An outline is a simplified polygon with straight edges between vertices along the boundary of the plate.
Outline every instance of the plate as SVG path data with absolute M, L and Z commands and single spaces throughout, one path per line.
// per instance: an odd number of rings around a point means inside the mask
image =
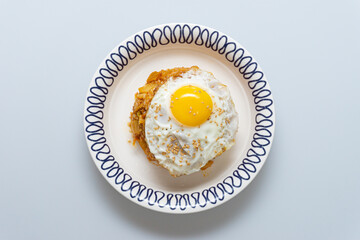
M 190 213 L 206 210 L 222 204 L 242 191 L 254 178 L 262 167 L 269 153 L 273 139 L 275 125 L 274 104 L 269 84 L 259 65 L 245 48 L 228 36 L 211 28 L 195 24 L 172 23 L 151 27 L 133 35 L 114 48 L 100 65 L 91 82 L 86 97 L 84 113 L 84 129 L 87 143 L 93 160 L 102 175 L 117 191 L 130 200 L 142 206 L 153 210 L 170 213 Z M 228 85 L 239 116 L 239 126 L 235 146 L 216 159 L 210 168 L 191 175 L 175 178 L 170 176 L 167 170 L 150 163 L 139 146 L 130 144 L 131 134 L 128 126 L 129 118 L 137 89 L 143 85 L 151 72 L 182 66 L 189 67 L 194 65 L 213 73 L 217 79 Z

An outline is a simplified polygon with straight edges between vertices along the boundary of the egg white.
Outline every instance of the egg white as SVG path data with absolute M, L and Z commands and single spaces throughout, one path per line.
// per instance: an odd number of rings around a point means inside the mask
M 171 78 L 159 88 L 152 100 L 151 105 L 148 110 L 145 122 L 145 137 L 150 150 L 158 161 L 160 165 L 167 169 L 174 176 L 188 175 L 198 171 L 210 160 L 221 154 L 224 147 L 227 151 L 234 145 L 235 141 L 234 139 L 238 128 L 238 115 L 236 111 L 227 86 L 218 81 L 211 73 L 200 69 L 192 69 L 176 79 Z M 207 121 L 196 127 L 189 127 L 181 125 L 173 116 L 170 108 L 171 96 L 176 90 L 185 85 L 191 85 L 199 87 L 206 91 L 211 96 L 213 103 L 213 110 L 211 116 Z M 166 146 L 177 143 L 183 150 L 184 155 L 167 152 L 168 147 Z M 194 140 L 201 145 L 201 150 L 192 144 Z M 218 114 L 219 109 L 222 109 L 222 113 Z M 188 145 L 190 148 L 183 148 Z

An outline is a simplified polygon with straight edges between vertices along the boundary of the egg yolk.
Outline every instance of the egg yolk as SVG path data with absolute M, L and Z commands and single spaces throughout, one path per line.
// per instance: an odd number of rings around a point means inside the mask
M 188 126 L 196 126 L 200 125 L 206 121 L 210 116 L 212 111 L 213 105 L 212 99 L 207 92 L 200 88 L 192 85 L 188 85 L 180 88 L 174 92 L 171 96 L 171 101 L 170 105 L 171 111 L 176 120 L 182 124 Z

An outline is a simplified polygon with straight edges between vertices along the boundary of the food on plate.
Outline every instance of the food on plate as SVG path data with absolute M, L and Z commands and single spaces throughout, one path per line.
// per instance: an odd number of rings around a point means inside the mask
M 146 83 L 135 95 L 135 101 L 130 118 L 130 125 L 134 141 L 138 141 L 149 160 L 158 164 L 169 171 L 173 177 L 191 174 L 212 165 L 212 160 L 233 146 L 235 142 L 235 137 L 238 127 L 238 116 L 228 88 L 214 77 L 212 73 L 200 69 L 196 66 L 188 68 L 180 67 L 151 73 Z

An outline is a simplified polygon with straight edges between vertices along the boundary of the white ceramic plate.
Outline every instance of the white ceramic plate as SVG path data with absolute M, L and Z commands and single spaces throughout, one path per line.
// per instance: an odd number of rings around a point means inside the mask
M 92 157 L 101 174 L 119 192 L 132 201 L 144 207 L 168 213 L 188 213 L 201 211 L 220 205 L 242 191 L 255 177 L 263 165 L 269 153 L 273 138 L 275 120 L 273 100 L 269 85 L 260 67 L 251 55 L 238 43 L 223 33 L 210 28 L 193 24 L 165 24 L 146 29 L 126 39 L 107 56 L 96 72 L 90 84 L 85 103 L 84 126 L 87 143 Z M 187 176 L 176 178 L 171 177 L 166 169 L 150 164 L 139 145 L 133 146 L 127 141 L 131 139 L 128 125 L 130 113 L 134 102 L 134 95 L 138 88 L 143 85 L 151 72 L 169 68 L 184 66 L 189 67 L 195 65 L 213 73 L 215 77 L 229 86 L 240 120 L 235 146 L 215 160 L 213 166 L 204 171 Z

